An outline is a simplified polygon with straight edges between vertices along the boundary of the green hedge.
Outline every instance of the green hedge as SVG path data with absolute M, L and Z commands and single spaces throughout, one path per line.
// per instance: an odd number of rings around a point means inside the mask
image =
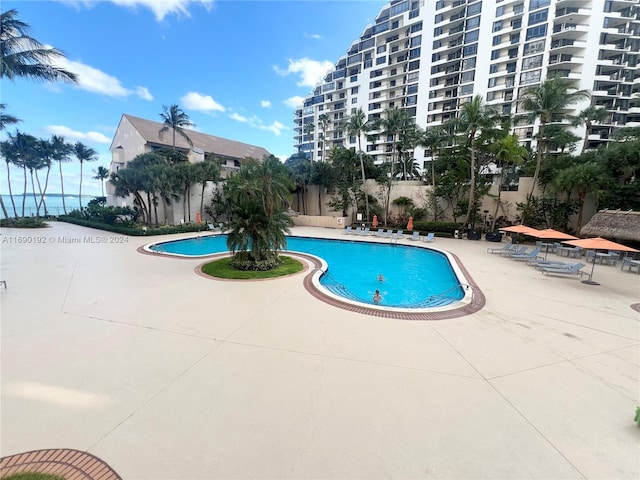
M 435 232 L 436 236 L 443 237 L 453 237 L 455 230 L 461 230 L 462 228 L 461 224 L 450 222 L 438 222 L 418 221 L 414 223 L 414 231 L 418 231 L 424 234 L 431 232 Z
M 133 236 L 149 236 L 191 232 L 198 232 L 208 230 L 208 224 L 188 224 L 181 226 L 165 226 L 157 228 L 148 228 L 145 233 L 141 226 L 131 227 L 107 224 L 92 220 L 67 216 L 60 216 L 57 220 L 69 223 L 92 228 L 108 231 L 121 234 Z

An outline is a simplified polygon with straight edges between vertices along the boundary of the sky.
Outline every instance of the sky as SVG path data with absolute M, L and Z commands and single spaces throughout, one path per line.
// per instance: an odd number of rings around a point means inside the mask
M 295 108 L 375 18 L 387 0 L 268 1 L 218 0 L 85 0 L 14 1 L 2 0 L 1 11 L 17 9 L 19 19 L 30 25 L 32 37 L 65 53 L 67 58 L 54 62 L 79 75 L 79 84 L 39 83 L 26 79 L 0 80 L 0 101 L 7 105 L 6 113 L 23 120 L 7 130 L 13 134 L 16 129 L 40 138 L 61 135 L 69 142 L 80 141 L 98 152 L 98 161 L 85 164 L 82 185 L 83 193 L 100 195 L 100 182 L 92 178 L 98 166 L 108 167 L 111 159 L 109 147 L 122 115 L 127 114 L 158 121 L 164 105 L 178 104 L 195 124 L 198 131 L 263 147 L 283 160 L 293 153 L 293 117 Z M 65 193 L 77 193 L 80 175 L 77 162 L 63 165 Z M 13 192 L 22 192 L 22 179 L 17 169 L 11 170 Z M 6 163 L 0 162 L 0 192 L 7 194 Z M 60 176 L 52 173 L 47 192 L 60 193 Z

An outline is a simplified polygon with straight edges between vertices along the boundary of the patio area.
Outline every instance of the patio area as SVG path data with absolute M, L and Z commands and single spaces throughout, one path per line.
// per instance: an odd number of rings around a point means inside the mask
M 65 448 L 87 452 L 107 462 L 123 479 L 309 478 L 328 479 L 428 478 L 451 479 L 639 479 L 639 428 L 633 421 L 640 390 L 640 286 L 639 275 L 619 267 L 596 263 L 594 277 L 600 285 L 584 285 L 578 276 L 548 276 L 523 263 L 486 253 L 487 247 L 500 247 L 497 243 L 436 238 L 434 246 L 455 254 L 484 294 L 486 305 L 471 315 L 436 321 L 403 320 L 372 316 L 333 307 L 308 293 L 303 284 L 305 273 L 270 281 L 242 282 L 211 281 L 194 273 L 203 260 L 165 258 L 138 253 L 139 246 L 163 239 L 126 237 L 62 223 L 52 223 L 48 230 L 1 230 L 1 278 L 8 286 L 0 291 L 2 321 L 1 360 L 0 456 L 41 449 Z M 362 236 L 347 237 L 339 230 L 296 226 L 293 235 L 365 240 Z M 568 260 L 551 253 L 549 259 Z M 405 238 L 398 243 L 417 244 Z

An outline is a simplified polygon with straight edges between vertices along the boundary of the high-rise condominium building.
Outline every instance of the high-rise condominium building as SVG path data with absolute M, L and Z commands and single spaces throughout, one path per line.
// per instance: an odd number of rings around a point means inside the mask
M 387 108 L 405 108 L 421 128 L 436 126 L 457 115 L 462 105 L 476 94 L 505 114 L 522 114 L 517 102 L 521 92 L 551 76 L 559 76 L 572 80 L 575 88 L 590 91 L 591 98 L 573 106 L 573 115 L 591 105 L 602 107 L 609 113 L 604 121 L 593 124 L 588 140 L 590 148 L 607 141 L 615 129 L 625 126 L 640 126 L 640 102 L 634 94 L 640 90 L 640 0 L 393 0 L 382 8 L 376 19 L 335 63 L 335 67 L 305 99 L 303 106 L 294 113 L 294 144 L 299 151 L 318 161 L 335 146 L 357 147 L 357 139 L 348 135 L 340 122 L 361 107 L 369 119 L 380 117 Z M 362 137 L 362 148 L 379 164 L 390 156 L 393 139 L 381 134 L 369 140 Z M 525 144 L 535 142 L 537 125 L 516 124 L 514 131 Z M 425 148 L 416 147 L 414 156 L 422 168 L 429 159 Z M 584 139 L 585 125 L 574 128 L 574 133 Z

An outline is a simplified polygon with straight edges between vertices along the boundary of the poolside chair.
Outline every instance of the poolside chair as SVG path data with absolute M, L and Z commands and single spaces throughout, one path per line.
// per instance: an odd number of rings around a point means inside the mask
M 360 235 L 362 231 L 362 228 L 361 227 L 357 227 L 356 229 L 351 232 L 356 235 Z
M 395 235 L 394 238 L 398 239 L 403 238 L 403 230 L 398 230 Z
M 581 271 L 580 269 L 587 265 L 583 263 L 574 263 L 572 264 L 568 264 L 564 266 L 558 267 L 549 266 L 540 268 L 543 274 L 547 273 L 548 274 L 577 275 L 581 275 L 579 276 L 588 275 L 590 273 Z
M 365 228 L 359 232 L 359 235 L 367 236 L 370 235 L 370 227 L 367 227 Z
M 429 232 L 423 239 L 424 242 L 431 242 L 435 241 L 435 233 L 433 232 Z
M 496 253 L 509 252 L 517 246 L 511 243 L 505 243 L 503 247 L 501 248 L 493 247 L 487 248 L 487 253 L 494 254 Z
M 414 231 L 410 237 L 409 236 L 409 240 L 411 240 L 415 241 L 420 239 L 420 236 L 418 231 Z
M 513 255 L 523 255 L 527 252 L 527 248 L 526 246 L 522 246 L 514 250 L 508 250 L 500 253 L 501 256 L 505 257 L 509 257 Z
M 526 262 L 527 265 L 533 266 L 536 268 L 548 267 L 551 266 L 556 267 L 560 267 L 570 265 L 569 263 L 565 262 L 549 260 L 545 260 L 538 258 L 528 259 Z
M 375 236 L 381 237 L 384 236 L 384 229 L 382 228 L 380 228 L 376 231 L 378 232 L 375 232 Z
M 517 255 L 512 255 L 507 258 L 509 258 L 513 260 L 520 261 L 529 261 L 527 260 L 542 258 L 537 255 L 541 252 L 536 248 L 527 253 L 521 255 L 515 254 Z
M 352 228 L 351 226 L 347 226 L 345 230 L 342 233 L 345 235 L 351 234 L 352 232 Z
M 208 226 L 209 230 L 213 231 L 213 229 L 214 231 L 216 227 L 215 226 L 213 223 L 208 223 Z
M 389 238 L 393 236 L 393 229 L 388 229 L 384 234 L 383 236 L 387 238 Z

